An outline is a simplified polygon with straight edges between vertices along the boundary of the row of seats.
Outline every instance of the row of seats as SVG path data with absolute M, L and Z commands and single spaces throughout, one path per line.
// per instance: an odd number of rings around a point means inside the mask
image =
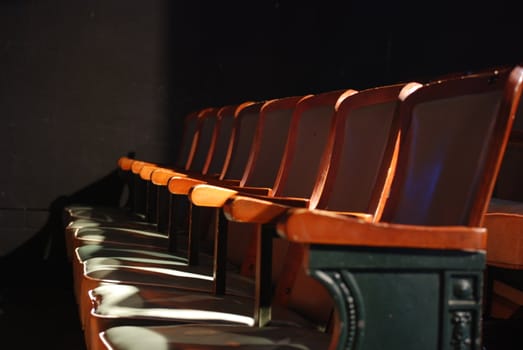
M 379 349 L 480 348 L 487 238 L 484 220 L 522 93 L 523 67 L 517 66 L 464 75 L 454 75 L 423 83 L 411 82 L 360 90 L 347 89 L 204 109 L 187 115 L 178 159 L 170 165 L 122 157 L 118 167 L 129 188 L 129 199 L 125 207 L 111 208 L 71 205 L 63 212 L 67 252 L 73 266 L 74 289 L 88 349 Z

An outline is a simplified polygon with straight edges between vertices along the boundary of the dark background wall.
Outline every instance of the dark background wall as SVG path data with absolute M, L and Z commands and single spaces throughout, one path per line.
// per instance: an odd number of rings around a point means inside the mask
M 422 81 L 447 73 L 476 70 L 496 65 L 523 62 L 523 21 L 510 0 L 480 5 L 476 2 L 414 2 L 410 5 L 400 1 L 316 1 L 280 0 L 251 1 L 85 0 L 5 0 L 0 2 L 0 147 L 2 158 L 0 177 L 0 257 L 32 251 L 43 258 L 59 253 L 57 215 L 62 204 L 74 201 L 117 203 L 119 192 L 109 190 L 116 179 L 114 171 L 118 157 L 133 151 L 138 158 L 164 162 L 175 158 L 182 116 L 199 107 L 348 88 L 360 89 L 376 85 L 416 79 Z
M 102 179 L 111 180 L 118 156 L 135 151 L 137 156 L 154 159 L 165 159 L 173 146 L 167 142 L 169 130 L 174 129 L 176 120 L 167 113 L 168 90 L 167 37 L 169 31 L 166 2 L 156 1 L 68 1 L 64 0 L 28 1 L 0 1 L 0 113 L 2 124 L 0 131 L 0 146 L 3 162 L 0 179 L 0 255 L 5 254 L 33 235 L 45 224 L 51 204 L 61 196 L 69 196 Z

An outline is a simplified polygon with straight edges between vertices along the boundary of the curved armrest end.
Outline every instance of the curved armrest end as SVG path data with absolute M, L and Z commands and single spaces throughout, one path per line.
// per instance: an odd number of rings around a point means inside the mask
M 182 173 L 177 172 L 173 170 L 165 168 L 158 168 L 152 173 L 151 178 L 151 182 L 156 185 L 161 186 L 167 186 L 168 183 L 171 178 L 176 177 L 187 177 L 187 175 Z
M 206 181 L 194 179 L 195 178 L 186 177 L 174 176 L 176 177 L 171 177 L 168 183 L 168 188 L 170 193 L 180 195 L 188 195 L 191 188 L 197 185 L 206 183 Z
M 126 171 L 130 171 L 132 167 L 132 163 L 136 160 L 125 156 L 118 158 L 118 166 L 121 170 Z
M 158 166 L 146 164 L 141 169 L 139 174 L 141 179 L 148 181 L 152 180 L 151 179 L 152 174 L 158 169 L 159 169 Z
M 157 164 L 148 162 L 137 160 L 136 160 L 132 163 L 131 168 L 132 172 L 139 175 L 140 172 L 143 166 L 148 165 L 154 166 Z
M 200 184 L 193 187 L 189 190 L 189 198 L 193 204 L 200 206 L 211 207 L 222 207 L 228 199 L 238 193 L 236 190 L 226 188 L 222 187 L 205 184 Z

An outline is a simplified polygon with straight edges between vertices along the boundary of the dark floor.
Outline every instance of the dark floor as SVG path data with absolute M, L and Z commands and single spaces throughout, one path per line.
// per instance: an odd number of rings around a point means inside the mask
M 67 264 L 44 262 L 35 263 L 29 262 L 24 263 L 11 260 L 2 264 L 2 275 L 0 289 L 0 349 L 54 349 L 85 350 L 85 345 L 73 293 L 71 273 Z
M 523 320 L 520 319 L 516 320 L 484 320 L 483 341 L 485 350 L 519 350 L 523 349 Z

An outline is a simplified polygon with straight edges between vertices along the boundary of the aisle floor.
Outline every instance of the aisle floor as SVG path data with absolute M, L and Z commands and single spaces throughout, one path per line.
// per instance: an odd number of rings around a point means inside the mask
M 0 269 L 3 275 L 0 283 L 0 333 L 2 337 L 1 349 L 24 349 L 85 350 L 85 346 L 72 287 L 71 271 L 63 264 L 30 264 L 24 265 L 11 262 L 3 263 Z

